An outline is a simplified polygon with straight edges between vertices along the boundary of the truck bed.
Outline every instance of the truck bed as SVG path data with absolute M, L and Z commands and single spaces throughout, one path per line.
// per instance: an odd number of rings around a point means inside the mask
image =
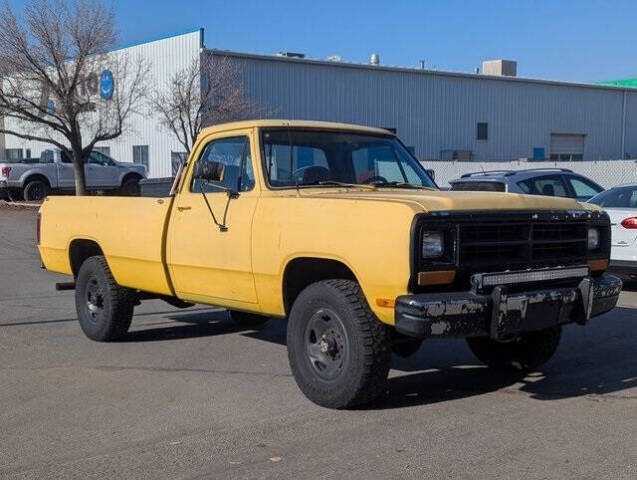
M 47 269 L 64 274 L 72 274 L 72 268 L 69 259 L 69 250 L 74 240 L 93 241 L 107 250 L 103 252 L 118 284 L 160 294 L 172 294 L 165 264 L 165 251 L 164 246 L 167 221 L 172 199 L 168 198 L 122 197 L 61 197 L 48 197 L 41 207 L 41 235 L 40 250 L 43 262 Z

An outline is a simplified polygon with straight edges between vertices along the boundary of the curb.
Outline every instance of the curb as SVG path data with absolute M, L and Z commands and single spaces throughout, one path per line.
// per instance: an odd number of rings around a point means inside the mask
M 18 202 L 8 202 L 0 201 L 0 207 L 17 208 L 39 208 L 43 205 L 34 203 Z

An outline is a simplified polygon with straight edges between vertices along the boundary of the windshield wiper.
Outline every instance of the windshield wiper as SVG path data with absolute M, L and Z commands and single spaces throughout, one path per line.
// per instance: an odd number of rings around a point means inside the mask
M 390 181 L 392 182 L 380 182 L 373 184 L 377 187 L 405 188 L 410 189 L 433 189 L 433 187 L 427 187 L 427 186 L 411 184 L 406 182 Z
M 352 188 L 364 188 L 370 190 L 376 190 L 376 185 L 368 184 L 358 184 L 352 183 L 342 182 L 331 180 L 326 180 L 324 181 L 320 181 L 309 184 L 300 184 L 300 186 L 311 186 L 315 185 L 326 186 L 338 186 Z

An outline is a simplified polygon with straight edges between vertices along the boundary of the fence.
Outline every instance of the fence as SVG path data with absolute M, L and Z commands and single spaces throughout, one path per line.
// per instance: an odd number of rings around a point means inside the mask
M 425 168 L 434 170 L 436 183 L 441 187 L 449 187 L 449 181 L 458 178 L 464 173 L 492 170 L 521 170 L 531 168 L 566 168 L 590 178 L 602 186 L 608 188 L 623 183 L 637 182 L 637 161 L 633 160 L 576 161 L 564 162 L 547 161 L 535 162 L 520 161 L 505 162 L 472 162 L 450 161 L 426 161 L 422 163 Z

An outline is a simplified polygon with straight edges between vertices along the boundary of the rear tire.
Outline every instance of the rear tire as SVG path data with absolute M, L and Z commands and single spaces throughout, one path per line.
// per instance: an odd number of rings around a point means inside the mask
M 39 179 L 35 179 L 28 182 L 25 186 L 23 192 L 23 196 L 25 201 L 40 201 L 44 200 L 47 196 L 49 192 L 49 187 L 44 181 Z
M 480 361 L 493 368 L 503 370 L 532 370 L 548 362 L 555 352 L 560 342 L 562 328 L 559 326 L 543 330 L 524 333 L 507 342 L 499 342 L 487 337 L 468 338 L 467 342 L 471 351 Z
M 234 310 L 230 310 L 229 314 L 232 321 L 239 326 L 244 327 L 254 327 L 259 326 L 267 322 L 271 318 L 262 315 L 238 311 Z
M 287 330 L 288 357 L 294 377 L 301 391 L 313 402 L 324 407 L 340 409 L 358 406 L 372 401 L 382 392 L 389 371 L 390 347 L 388 328 L 378 320 L 371 310 L 358 284 L 349 280 L 327 280 L 312 284 L 300 293 L 291 310 Z
M 119 339 L 127 333 L 132 319 L 135 301 L 135 295 L 133 290 L 117 285 L 103 256 L 95 256 L 87 259 L 81 266 L 76 281 L 75 300 L 79 323 L 86 336 L 94 341 L 107 342 Z

